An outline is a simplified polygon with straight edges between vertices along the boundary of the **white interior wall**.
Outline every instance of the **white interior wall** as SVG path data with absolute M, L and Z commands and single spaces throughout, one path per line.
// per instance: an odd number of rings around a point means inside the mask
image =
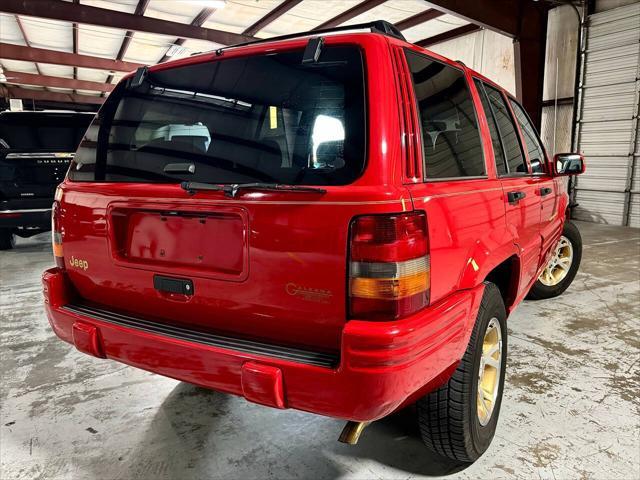
M 432 51 L 452 59 L 462 61 L 469 67 L 479 72 L 514 94 L 515 90 L 514 48 L 512 39 L 487 29 L 479 31 L 428 47 Z
M 563 6 L 550 10 L 547 28 L 545 75 L 543 87 L 543 100 L 552 102 L 556 99 L 570 98 L 574 97 L 577 44 L 579 28 L 578 23 L 578 18 L 574 9 L 569 6 Z M 573 109 L 572 104 L 543 106 L 542 115 L 541 137 L 549 154 L 571 151 L 571 136 Z

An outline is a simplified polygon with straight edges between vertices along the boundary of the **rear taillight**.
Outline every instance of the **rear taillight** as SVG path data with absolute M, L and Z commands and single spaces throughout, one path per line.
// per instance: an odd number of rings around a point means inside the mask
M 63 240 L 62 229 L 60 223 L 60 203 L 57 198 L 58 196 L 56 191 L 56 199 L 53 203 L 52 208 L 52 246 L 53 254 L 56 266 L 61 268 L 65 268 L 65 265 L 63 251 Z
M 425 213 L 412 212 L 388 215 L 374 215 L 358 217 L 352 222 L 349 274 L 349 309 L 351 318 L 374 320 L 394 320 L 414 313 L 428 305 L 430 286 L 430 269 L 428 235 Z

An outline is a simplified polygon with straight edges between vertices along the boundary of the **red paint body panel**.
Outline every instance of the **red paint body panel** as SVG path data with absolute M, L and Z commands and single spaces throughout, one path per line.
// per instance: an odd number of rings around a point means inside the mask
M 272 407 L 281 409 L 285 409 L 285 399 L 283 387 L 283 377 L 281 369 L 279 368 L 254 362 L 247 362 L 242 365 L 241 372 L 241 377 L 242 391 L 245 398 L 250 401 Z
M 84 353 L 100 358 L 106 358 L 103 351 L 102 341 L 100 337 L 98 329 L 93 325 L 82 322 L 77 322 L 73 324 L 72 331 L 72 336 L 73 342 L 77 349 Z
M 567 205 L 566 180 L 545 175 L 498 178 L 487 121 L 471 76 L 483 78 L 464 66 L 417 47 L 380 34 L 353 34 L 327 35 L 326 45 L 358 44 L 365 57 L 367 99 L 367 158 L 365 172 L 349 186 L 325 186 L 326 194 L 241 191 L 234 199 L 213 191 L 200 191 L 191 195 L 175 184 L 63 182 L 58 206 L 66 269 L 49 269 L 43 276 L 46 311 L 54 332 L 83 351 L 191 383 L 242 396 L 254 402 L 278 408 L 293 408 L 350 420 L 368 421 L 381 418 L 446 381 L 465 351 L 484 290 L 483 280 L 501 263 L 513 258 L 517 275 L 511 311 L 527 293 L 561 233 Z M 355 216 L 413 211 L 426 212 L 430 263 L 430 306 L 408 317 L 393 321 L 347 320 L 349 227 Z M 487 177 L 424 182 L 421 136 L 411 81 L 402 49 L 413 49 L 464 71 L 477 113 Z M 110 323 L 68 311 L 62 307 L 78 299 L 143 318 L 282 345 L 336 354 L 340 363 L 333 369 L 205 345 Z M 151 71 L 305 46 L 306 38 L 228 49 L 222 57 L 206 54 L 151 67 Z M 194 295 L 169 294 L 154 289 L 154 274 L 193 280 Z M 513 207 L 506 199 L 511 189 L 526 191 L 526 199 Z M 542 186 L 554 189 L 544 200 L 537 193 Z
M 484 287 L 459 292 L 411 317 L 393 322 L 349 321 L 342 332 L 340 365 L 334 369 L 322 368 L 183 341 L 91 319 L 62 310 L 60 306 L 68 302 L 72 287 L 66 273 L 58 268 L 45 271 L 43 282 L 48 301 L 46 308 L 52 329 L 63 340 L 73 344 L 74 327 L 78 322 L 95 327 L 99 332 L 103 351 L 108 358 L 183 381 L 245 397 L 249 400 L 279 408 L 284 406 L 339 418 L 366 421 L 382 418 L 395 410 L 413 393 L 425 386 L 445 369 L 458 361 L 466 347 L 466 335 L 475 318 Z

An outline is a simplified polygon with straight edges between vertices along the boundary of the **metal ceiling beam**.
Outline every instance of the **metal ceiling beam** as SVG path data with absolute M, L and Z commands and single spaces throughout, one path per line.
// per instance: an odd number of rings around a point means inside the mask
M 209 41 L 224 45 L 228 45 L 250 41 L 255 38 L 239 34 L 189 25 L 150 17 L 140 16 L 119 11 L 60 1 L 18 0 L 3 0 L 0 4 L 0 11 L 14 14 L 101 26 L 110 28 L 123 29 L 171 36 L 179 38 L 189 38 Z
M 519 24 L 520 6 L 524 3 L 533 3 L 531 0 L 429 0 L 424 3 L 438 10 L 464 19 L 471 23 L 490 29 L 511 37 L 516 37 L 519 30 Z
M 481 30 L 481 27 L 473 24 L 468 24 L 442 33 L 413 43 L 419 46 L 426 47 L 449 40 L 463 36 Z
M 545 67 L 545 57 L 548 10 L 539 8 L 535 5 L 524 4 L 522 8 L 520 17 L 520 31 L 514 42 L 514 58 L 516 78 L 516 95 L 529 114 L 534 124 L 539 130 L 541 126 L 543 90 Z
M 514 49 L 516 80 L 516 94 L 538 128 L 541 121 L 542 97 L 546 41 L 546 31 L 548 11 L 551 6 L 551 2 L 538 2 L 530 0 L 429 0 L 424 2 L 436 9 L 464 19 L 474 24 L 487 28 L 514 39 Z M 437 36 L 417 43 L 426 46 L 429 42 L 434 43 L 449 39 Z
M 134 30 L 127 30 L 124 37 L 120 48 L 116 57 L 117 60 L 121 60 L 123 59 L 130 44 L 132 40 L 134 34 Z M 142 16 L 146 10 L 150 0 L 139 0 L 133 15 L 138 16 Z
M 114 85 L 108 83 L 80 80 L 75 79 L 38 74 L 10 71 L 5 70 L 4 74 L 7 79 L 7 84 L 28 85 L 85 90 L 104 92 L 109 92 L 113 90 Z
M 245 30 L 243 33 L 244 35 L 253 36 L 258 32 L 284 14 L 303 0 L 284 0 L 283 2 Z
M 366 0 L 362 2 L 333 18 L 317 26 L 312 30 L 316 30 L 330 28 L 340 25 L 349 20 L 385 2 L 387 0 Z
M 86 55 L 71 53 L 12 44 L 0 43 L 0 58 L 5 59 L 45 63 L 51 64 L 72 66 L 112 71 L 129 72 L 139 68 L 142 64 L 114 60 Z
M 7 86 L 6 89 L 10 98 L 27 99 L 39 101 L 49 101 L 56 102 L 77 103 L 100 104 L 104 102 L 105 98 L 103 97 L 76 94 L 70 93 L 71 94 L 39 90 L 33 90 L 17 87 Z
M 78 24 L 73 22 L 72 27 L 72 51 L 74 54 L 78 54 L 79 41 L 78 34 Z M 77 80 L 77 68 L 75 65 L 73 68 L 73 78 Z M 75 5 L 79 4 L 79 0 L 72 0 Z
M 127 30 L 123 39 L 119 50 L 116 57 L 116 60 L 121 60 L 123 59 L 130 44 L 132 40 L 135 31 Z M 142 16 L 146 10 L 150 0 L 139 0 L 133 15 Z M 109 75 L 107 78 L 107 83 L 111 83 L 113 79 L 113 75 Z M 78 53 L 75 50 L 74 53 Z
M 205 8 L 200 11 L 198 15 L 192 20 L 191 25 L 196 26 L 200 26 L 204 24 L 217 9 L 211 8 Z M 186 39 L 184 38 L 178 38 L 173 44 L 179 46 L 183 45 Z M 158 63 L 162 63 L 170 58 L 167 54 L 169 49 L 167 51 L 159 61 Z
M 25 43 L 27 47 L 31 47 L 31 45 L 23 25 L 18 15 L 15 15 L 15 20 L 23 37 Z M 41 72 L 38 64 L 36 61 L 35 65 L 36 71 L 40 74 L 42 73 Z
M 425 11 L 412 16 L 405 19 L 396 23 L 395 25 L 400 31 L 405 30 L 434 19 L 445 14 L 435 9 L 429 9 Z

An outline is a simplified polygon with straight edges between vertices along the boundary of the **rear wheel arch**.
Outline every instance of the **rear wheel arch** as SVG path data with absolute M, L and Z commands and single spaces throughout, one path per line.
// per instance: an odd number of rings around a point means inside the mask
M 499 290 L 505 306 L 508 310 L 514 303 L 517 296 L 520 273 L 520 260 L 518 256 L 514 254 L 497 265 L 487 273 L 483 280 L 485 282 L 489 282 L 495 285 Z
M 518 248 L 513 241 L 508 241 L 501 245 L 497 246 L 488 244 L 484 242 L 479 242 L 468 252 L 468 259 L 462 271 L 457 289 L 470 289 L 482 284 L 493 271 L 505 262 L 511 259 L 518 259 Z

